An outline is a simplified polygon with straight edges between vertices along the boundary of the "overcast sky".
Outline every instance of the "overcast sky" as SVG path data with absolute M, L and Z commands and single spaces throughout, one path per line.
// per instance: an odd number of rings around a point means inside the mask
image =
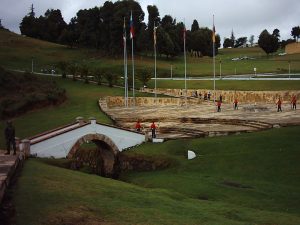
M 248 37 L 253 34 L 257 42 L 258 36 L 263 29 L 267 29 L 270 33 L 276 28 L 280 29 L 281 39 L 291 38 L 290 34 L 292 27 L 300 25 L 300 0 L 249 0 L 245 1 L 229 0 L 213 0 L 209 1 L 191 0 L 138 0 L 145 13 L 145 20 L 147 20 L 147 5 L 157 5 L 161 18 L 166 14 L 170 15 L 178 21 L 185 21 L 188 29 L 196 18 L 200 26 L 212 27 L 212 21 L 213 13 L 215 16 L 215 22 L 216 32 L 221 35 L 222 44 L 225 37 L 230 37 L 231 31 L 233 30 L 236 38 L 243 36 Z M 32 2 L 35 9 L 36 16 L 44 15 L 45 11 L 50 8 L 55 9 L 60 9 L 65 21 L 68 23 L 72 17 L 76 16 L 77 11 L 81 9 L 90 8 L 96 6 L 102 6 L 105 0 L 0 0 L 0 18 L 3 26 L 19 34 L 19 25 L 23 17 L 29 12 Z

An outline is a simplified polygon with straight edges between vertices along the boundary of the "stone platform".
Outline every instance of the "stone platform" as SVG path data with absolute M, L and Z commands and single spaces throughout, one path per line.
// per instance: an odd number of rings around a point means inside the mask
M 236 134 L 244 132 L 251 132 L 269 129 L 275 127 L 294 125 L 300 125 L 300 111 L 291 109 L 289 104 L 283 104 L 282 108 L 283 112 L 277 112 L 276 104 L 266 103 L 245 103 L 239 104 L 239 110 L 233 110 L 233 104 L 224 102 L 221 108 L 221 112 L 217 112 L 217 107 L 213 101 L 188 101 L 188 105 L 182 104 L 184 100 L 175 100 L 167 102 L 159 99 L 155 104 L 149 104 L 154 100 L 139 100 L 139 104 L 134 107 L 125 108 L 124 106 L 113 104 L 104 99 L 99 100 L 100 108 L 115 121 L 116 125 L 129 129 L 133 129 L 137 120 L 140 120 L 143 128 L 142 132 L 146 133 L 150 132 L 150 124 L 153 120 L 158 125 L 157 134 L 158 138 L 172 139 L 177 138 L 202 137 L 209 136 L 215 136 L 232 134 Z M 108 101 L 115 100 L 110 97 Z M 148 104 L 140 104 L 146 101 Z
M 10 183 L 12 178 L 14 175 L 18 167 L 22 162 L 23 164 L 23 158 L 22 153 L 18 153 L 17 151 L 17 155 L 9 155 L 5 155 L 5 152 L 7 151 L 1 150 L 0 151 L 0 204 L 1 202 L 6 190 L 8 187 Z

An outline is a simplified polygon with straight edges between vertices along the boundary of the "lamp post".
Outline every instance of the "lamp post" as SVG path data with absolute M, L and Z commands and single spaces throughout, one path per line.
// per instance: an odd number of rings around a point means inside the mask
M 222 63 L 221 58 L 219 62 L 220 64 L 220 81 L 222 78 Z
M 288 63 L 289 67 L 289 80 L 290 78 L 290 73 L 291 65 L 291 61 L 289 59 Z
M 34 60 L 32 56 L 32 60 L 31 65 L 32 63 L 31 68 L 31 73 L 33 73 L 34 67 Z
M 173 68 L 172 70 L 173 65 L 171 63 L 171 80 L 172 78 Z

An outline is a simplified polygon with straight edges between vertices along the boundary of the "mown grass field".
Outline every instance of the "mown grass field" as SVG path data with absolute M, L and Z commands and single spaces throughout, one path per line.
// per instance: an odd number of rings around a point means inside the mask
M 122 71 L 123 65 L 123 60 L 122 56 L 114 58 L 104 57 L 98 52 L 93 50 L 79 49 L 71 49 L 65 46 L 55 44 L 29 38 L 0 30 L 0 65 L 9 69 L 17 69 L 31 71 L 32 58 L 34 62 L 34 71 L 39 72 L 43 69 L 49 69 L 54 68 L 59 61 L 75 62 L 79 64 L 83 63 L 88 64 L 90 68 L 97 67 L 108 68 L 115 71 Z M 288 73 L 288 61 L 291 60 L 291 73 L 300 72 L 300 54 L 287 55 L 283 56 L 274 55 L 268 56 L 258 47 L 252 48 L 228 49 L 220 49 L 216 59 L 216 71 L 219 75 L 219 61 L 222 60 L 222 75 L 233 74 L 250 74 L 254 73 L 253 68 L 257 68 L 257 73 Z M 184 64 L 183 57 L 177 57 L 173 59 L 169 59 L 158 56 L 157 67 L 157 73 L 158 77 L 166 77 L 170 76 L 171 64 L 173 68 L 173 75 L 179 77 L 184 77 Z M 210 76 L 213 74 L 212 59 L 208 57 L 198 58 L 187 57 L 187 76 Z M 154 71 L 154 61 L 153 56 L 135 55 L 135 62 L 136 68 L 147 68 Z M 245 56 L 251 57 L 255 59 L 249 60 L 233 61 L 230 59 Z M 131 61 L 129 58 L 128 62 L 131 67 Z M 128 73 L 132 74 L 130 68 Z
M 162 144 L 154 144 L 148 143 L 129 151 L 128 154 L 161 155 L 168 157 L 174 161 L 173 165 L 165 170 L 149 172 L 131 172 L 122 176 L 122 181 L 113 180 L 52 166 L 43 161 L 36 159 L 31 159 L 27 161 L 14 192 L 14 202 L 17 212 L 15 220 L 17 224 L 43 224 L 47 225 L 70 224 L 171 224 L 240 225 L 257 224 L 296 225 L 300 223 L 300 165 L 298 161 L 300 156 L 298 135 L 300 131 L 300 127 L 292 127 L 236 136 L 205 139 L 196 139 L 169 141 Z M 188 162 L 186 158 L 186 152 L 189 148 L 197 153 L 197 158 Z

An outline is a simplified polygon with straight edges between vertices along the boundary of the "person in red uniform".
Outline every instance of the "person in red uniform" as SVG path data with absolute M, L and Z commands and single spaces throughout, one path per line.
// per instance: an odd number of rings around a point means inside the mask
M 282 112 L 282 109 L 281 108 L 282 102 L 280 98 L 279 99 L 277 103 L 277 112 L 280 112 L 278 111 Z
M 154 122 L 155 121 L 153 121 L 150 127 L 152 132 L 152 138 L 156 138 L 156 128 L 157 128 Z
M 140 132 L 141 130 L 141 126 L 140 121 L 137 121 L 136 125 L 135 126 L 136 131 Z
M 234 110 L 238 110 L 238 102 L 237 98 L 235 98 L 234 103 Z
M 296 104 L 297 98 L 296 100 L 296 95 L 293 95 L 292 98 L 291 102 L 292 106 L 292 109 L 295 110 L 296 110 Z
M 217 104 L 217 112 L 221 112 L 221 101 L 218 101 Z

